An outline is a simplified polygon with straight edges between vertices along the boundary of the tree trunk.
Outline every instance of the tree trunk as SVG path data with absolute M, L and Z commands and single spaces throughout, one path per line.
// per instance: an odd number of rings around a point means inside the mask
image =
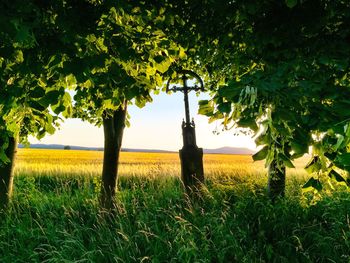
M 114 112 L 112 116 L 108 116 L 103 118 L 104 135 L 105 137 L 104 150 L 103 169 L 102 174 L 101 197 L 100 201 L 101 203 L 101 207 L 107 210 L 112 210 L 115 206 L 114 198 L 115 199 L 117 177 L 118 171 L 118 167 L 119 155 L 121 147 L 124 127 L 125 127 L 126 114 L 127 110 L 127 102 L 124 103 L 124 108 L 121 108 Z
M 273 160 L 268 169 L 268 194 L 270 198 L 274 201 L 276 198 L 285 196 L 285 191 L 286 173 L 286 169 L 284 165 L 282 164 L 278 166 L 276 160 Z
M 0 211 L 6 208 L 8 204 L 12 194 L 13 184 L 14 166 L 17 149 L 18 140 L 16 138 L 10 137 L 9 140 L 9 144 L 7 149 L 6 152 L 7 157 L 10 159 L 10 162 L 1 166 L 0 167 Z

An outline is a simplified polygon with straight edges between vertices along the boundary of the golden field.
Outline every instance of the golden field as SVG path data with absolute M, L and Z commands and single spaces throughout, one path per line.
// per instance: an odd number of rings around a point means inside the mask
M 102 164 L 103 152 L 99 151 L 63 150 L 29 149 L 18 149 L 15 174 L 28 175 L 76 175 L 99 176 L 102 170 Z M 253 162 L 251 156 L 243 155 L 204 154 L 204 170 L 206 178 L 222 182 L 242 181 L 261 180 L 266 180 L 266 170 L 262 161 L 257 162 Z M 180 176 L 180 163 L 178 153 L 146 153 L 122 152 L 120 158 L 119 176 L 145 176 L 149 178 L 158 178 L 164 176 Z M 292 179 L 296 177 L 305 177 L 305 173 L 303 167 L 308 158 L 304 157 L 295 162 L 296 168 L 288 170 L 288 178 Z

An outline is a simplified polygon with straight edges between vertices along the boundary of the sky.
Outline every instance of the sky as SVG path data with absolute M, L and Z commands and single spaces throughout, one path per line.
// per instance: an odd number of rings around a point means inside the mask
M 128 107 L 131 125 L 124 130 L 123 143 L 122 148 L 152 149 L 169 150 L 176 151 L 182 148 L 182 135 L 181 124 L 185 114 L 184 110 L 183 93 L 179 92 L 170 94 L 163 93 L 153 96 L 153 102 L 140 109 L 136 106 L 132 105 Z M 222 129 L 218 121 L 208 125 L 208 117 L 197 114 L 198 110 L 198 100 L 204 99 L 208 99 L 208 94 L 203 94 L 197 97 L 193 91 L 189 95 L 190 111 L 191 119 L 193 116 L 196 126 L 196 134 L 198 147 L 209 149 L 219 148 L 224 146 L 239 147 L 244 147 L 254 150 L 256 147 L 253 139 L 249 136 L 240 135 L 235 137 L 234 130 L 221 132 Z M 40 141 L 34 138 L 29 139 L 31 143 L 54 144 L 94 147 L 103 147 L 104 142 L 103 133 L 103 127 L 99 128 L 78 119 L 68 119 L 62 124 L 60 129 L 53 135 L 48 135 Z M 221 131 L 217 136 L 212 132 L 216 130 Z

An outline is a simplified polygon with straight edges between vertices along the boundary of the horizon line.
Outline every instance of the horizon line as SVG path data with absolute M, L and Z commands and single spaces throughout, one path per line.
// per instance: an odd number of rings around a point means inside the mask
M 88 146 L 76 145 L 66 144 L 52 143 L 48 144 L 44 143 L 31 143 L 27 146 L 30 146 L 28 147 L 24 144 L 20 143 L 18 145 L 19 148 L 32 148 L 33 145 L 47 147 L 51 146 L 62 147 L 62 149 L 67 146 L 76 148 L 93 149 L 104 150 L 104 146 Z M 175 149 L 168 149 L 148 148 L 128 147 L 123 147 L 122 145 L 121 150 L 127 150 L 148 151 L 160 151 L 173 152 L 177 152 L 181 149 L 173 150 Z M 258 151 L 256 150 L 258 149 L 252 149 L 248 147 L 244 147 L 226 146 L 221 146 L 214 148 L 210 148 L 198 147 L 204 150 L 218 150 L 226 148 L 233 149 L 248 150 L 254 152 Z

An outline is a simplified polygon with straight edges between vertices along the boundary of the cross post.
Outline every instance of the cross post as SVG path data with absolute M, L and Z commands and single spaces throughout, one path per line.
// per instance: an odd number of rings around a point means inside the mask
M 184 93 L 185 119 L 182 123 L 183 147 L 179 152 L 181 163 L 181 170 L 182 180 L 186 189 L 187 193 L 191 196 L 200 194 L 200 189 L 204 182 L 203 157 L 203 149 L 197 147 L 196 142 L 195 125 L 194 120 L 190 121 L 190 113 L 189 108 L 188 93 L 193 90 L 196 91 L 204 91 L 204 87 L 202 79 L 198 75 L 192 71 L 188 70 L 182 70 L 177 73 L 181 76 L 183 86 L 181 87 L 176 86 L 170 87 L 171 82 L 175 82 L 169 79 L 166 89 L 167 92 L 172 91 L 176 92 L 180 91 Z M 187 81 L 192 79 L 195 79 L 200 85 L 189 86 Z

